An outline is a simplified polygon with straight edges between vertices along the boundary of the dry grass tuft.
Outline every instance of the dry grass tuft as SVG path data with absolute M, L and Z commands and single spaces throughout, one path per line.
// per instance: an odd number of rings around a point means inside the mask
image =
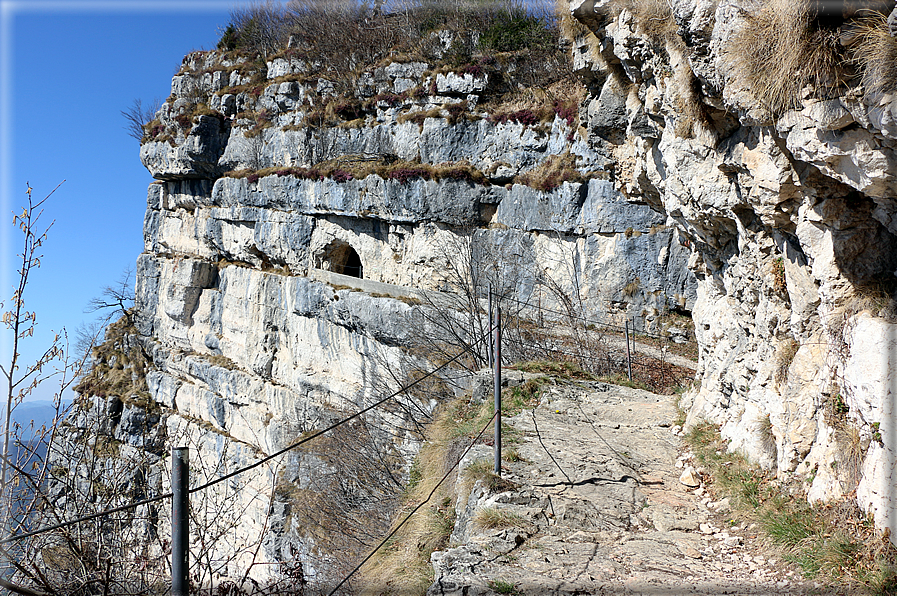
M 667 0 L 618 0 L 615 4 L 625 8 L 632 13 L 641 31 L 657 42 L 678 40 L 677 27 L 670 5 Z
M 853 30 L 854 36 L 851 51 L 852 58 L 859 67 L 861 80 L 866 93 L 891 93 L 897 90 L 897 39 L 890 35 L 885 15 L 875 13 L 856 21 Z
M 778 346 L 775 357 L 776 363 L 775 379 L 778 384 L 782 385 L 787 381 L 789 369 L 800 347 L 799 342 L 792 338 L 790 338 Z
M 846 418 L 838 421 L 834 427 L 834 439 L 839 448 L 838 472 L 842 482 L 842 488 L 847 493 L 855 490 L 862 476 L 862 467 L 866 452 L 869 446 L 869 441 L 864 441 L 857 426 Z
M 758 442 L 761 450 L 775 459 L 777 451 L 777 447 L 772 424 L 769 414 L 760 416 L 755 422 L 754 429 L 758 438 Z
M 564 182 L 580 183 L 585 181 L 585 178 L 576 167 L 576 156 L 568 151 L 560 155 L 551 155 L 538 166 L 532 170 L 520 175 L 515 179 L 516 183 L 523 184 L 544 192 L 550 192 L 556 189 Z
M 479 482 L 491 492 L 496 493 L 513 489 L 516 485 L 514 483 L 494 474 L 494 463 L 492 460 L 484 459 L 473 463 L 465 469 L 464 474 L 465 479 L 472 483 Z
M 808 84 L 820 88 L 833 88 L 842 82 L 841 66 L 845 57 L 840 49 L 837 31 L 818 27 L 815 21 L 814 3 L 810 0 L 766 0 L 758 12 L 747 16 L 745 25 L 732 38 L 727 49 L 727 57 L 732 66 L 735 79 L 746 87 L 752 96 L 774 116 L 798 105 L 802 89 Z
M 474 516 L 474 521 L 479 527 L 487 529 L 514 528 L 512 527 L 521 528 L 528 526 L 529 524 L 525 517 L 513 511 L 496 507 L 487 507 L 482 509 L 477 510 Z
M 569 0 L 556 0 L 555 4 L 556 12 L 558 19 L 560 32 L 563 37 L 567 39 L 572 40 L 591 34 L 591 31 L 583 24 L 579 20 L 575 18 L 571 12 Z

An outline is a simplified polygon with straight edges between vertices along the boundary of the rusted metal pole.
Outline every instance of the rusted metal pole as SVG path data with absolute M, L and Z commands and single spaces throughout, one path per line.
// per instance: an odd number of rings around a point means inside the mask
M 624 329 L 625 339 L 627 351 L 627 364 L 628 378 L 631 383 L 632 380 L 632 367 L 630 347 L 629 336 L 629 322 L 626 318 Z
M 495 415 L 494 438 L 494 473 L 499 476 L 501 475 L 501 311 L 500 306 L 496 305 L 495 312 L 494 335 L 494 404 L 496 415 Z
M 189 536 L 189 465 L 189 449 L 185 447 L 172 448 L 172 587 L 172 596 L 188 596 L 189 590 L 188 574 L 189 562 L 188 548 Z

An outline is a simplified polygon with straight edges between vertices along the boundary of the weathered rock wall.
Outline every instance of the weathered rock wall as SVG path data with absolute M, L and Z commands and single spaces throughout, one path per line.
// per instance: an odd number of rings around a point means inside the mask
M 121 444 L 135 445 L 141 435 L 152 433 L 193 447 L 201 479 L 213 478 L 276 451 L 391 392 L 415 371 L 431 369 L 438 356 L 421 350 L 419 338 L 438 331 L 428 327 L 430 305 L 413 298 L 420 289 L 456 293 L 458 263 L 473 254 L 477 270 L 513 299 L 556 308 L 570 295 L 582 300 L 583 314 L 599 319 L 622 314 L 649 322 L 670 308 L 688 311 L 696 299 L 694 279 L 685 266 L 690 253 L 678 231 L 642 197 L 625 197 L 611 180 L 610 157 L 590 147 L 574 120 L 556 115 L 539 123 L 494 119 L 478 105 L 488 97 L 496 75 L 438 71 L 424 63 L 395 63 L 361 75 L 351 101 L 367 101 L 364 113 L 353 120 L 315 125 L 310 120 L 332 94 L 333 83 L 310 73 L 308 63 L 281 57 L 265 63 L 234 60 L 214 52 L 190 54 L 172 84 L 172 94 L 147 128 L 140 159 L 158 181 L 149 186 L 144 231 L 145 249 L 138 259 L 134 327 L 124 333 L 125 342 L 138 343 L 148 357 L 145 371 L 126 367 L 146 388 L 113 391 L 101 383 L 82 386 L 88 419 L 105 420 L 110 408 L 129 412 L 102 425 L 102 432 Z M 282 563 L 282 574 L 298 562 L 306 580 L 331 582 L 369 541 L 352 533 L 384 530 L 421 438 L 420 425 L 444 397 L 464 388 L 464 380 L 437 382 L 365 417 L 347 433 L 330 436 L 321 448 L 302 449 L 220 486 L 201 505 L 210 511 L 227 503 L 216 523 L 232 525 L 233 539 L 206 549 L 220 564 L 201 581 L 215 583 L 250 566 L 246 553 L 261 541 L 257 562 Z M 407 288 L 405 301 L 328 285 L 311 274 L 317 268 L 343 273 L 352 252 L 365 279 Z M 567 163 L 567 177 L 552 185 L 523 184 L 557 162 Z M 162 448 L 144 465 L 153 478 L 165 476 Z M 151 424 L 131 424 L 133 416 L 148 408 L 157 413 Z M 271 564 L 251 571 L 260 580 L 279 571 Z
M 583 111 L 594 150 L 616 157 L 614 185 L 630 198 L 639 197 L 672 218 L 696 251 L 691 266 L 699 282 L 693 314 L 700 347 L 700 385 L 688 395 L 689 424 L 703 418 L 719 423 L 731 445 L 784 476 L 795 473 L 806 479 L 810 499 L 828 499 L 853 494 L 881 527 L 897 528 L 893 493 L 897 440 L 893 427 L 893 319 L 886 313 L 895 271 L 895 140 L 893 96 L 844 84 L 834 89 L 805 88 L 793 109 L 769 110 L 761 93 L 738 76 L 735 34 L 758 23 L 749 19 L 763 8 L 763 3 L 734 0 L 673 0 L 669 14 L 639 22 L 639 4 L 574 0 L 571 13 L 587 28 L 578 35 L 574 50 L 579 70 L 592 86 Z M 842 30 L 850 31 L 849 14 Z

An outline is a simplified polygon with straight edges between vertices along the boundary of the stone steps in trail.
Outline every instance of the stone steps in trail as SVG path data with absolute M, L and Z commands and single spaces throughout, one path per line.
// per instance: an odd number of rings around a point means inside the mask
M 516 451 L 519 461 L 504 462 L 503 476 L 514 488 L 491 494 L 479 481 L 472 485 L 460 474 L 456 523 L 448 549 L 431 555 L 436 577 L 427 596 L 474 596 L 513 592 L 520 594 L 745 594 L 758 595 L 819 593 L 819 585 L 803 581 L 797 572 L 763 549 L 750 527 L 726 524 L 727 501 L 712 502 L 702 487 L 687 487 L 680 481 L 683 471 L 682 441 L 673 425 L 676 414 L 673 398 L 598 382 L 545 385 L 539 406 L 504 420 L 516 430 L 518 443 L 505 446 Z M 492 448 L 479 444 L 462 460 L 462 469 L 481 459 L 492 461 Z M 506 520 L 497 527 L 483 528 L 479 522 L 487 509 Z

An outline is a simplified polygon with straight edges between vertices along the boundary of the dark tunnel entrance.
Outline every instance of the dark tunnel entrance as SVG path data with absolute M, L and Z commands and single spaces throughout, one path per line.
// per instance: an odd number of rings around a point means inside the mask
M 353 248 L 349 247 L 346 255 L 342 273 L 351 276 L 359 278 L 363 278 L 363 266 L 359 255 Z
M 337 273 L 359 278 L 363 278 L 363 265 L 360 256 L 354 248 L 344 241 L 337 240 L 332 242 L 325 248 L 321 257 L 321 268 L 327 270 Z

